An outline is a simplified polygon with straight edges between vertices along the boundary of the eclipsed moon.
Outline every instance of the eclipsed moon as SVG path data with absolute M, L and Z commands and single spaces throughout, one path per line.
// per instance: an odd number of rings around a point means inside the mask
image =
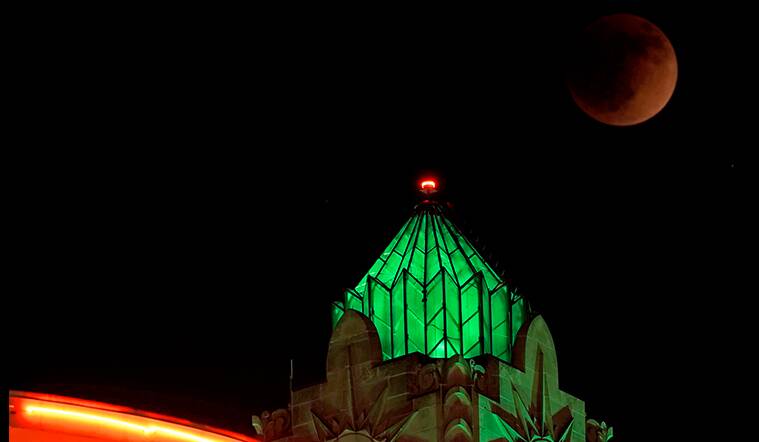
M 599 121 L 610 125 L 621 126 L 635 125 L 651 118 L 661 111 L 672 97 L 677 79 L 678 68 L 674 48 L 664 33 L 652 23 L 640 17 L 629 14 L 616 14 L 600 18 L 585 29 L 578 40 L 570 57 L 568 80 L 569 89 L 576 104 L 588 115 Z

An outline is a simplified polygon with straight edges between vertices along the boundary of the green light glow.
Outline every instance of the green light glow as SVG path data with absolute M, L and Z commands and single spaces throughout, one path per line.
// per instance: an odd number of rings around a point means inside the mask
M 332 317 L 334 327 L 346 308 L 358 310 L 370 318 L 377 328 L 385 360 L 417 351 L 435 357 L 450 357 L 456 354 L 471 357 L 487 353 L 508 361 L 516 333 L 526 318 L 528 307 L 524 299 L 514 293 L 491 268 L 451 221 L 446 218 L 441 207 L 433 203 L 419 205 L 415 214 L 405 225 L 355 288 L 346 291 L 344 301 L 333 303 Z

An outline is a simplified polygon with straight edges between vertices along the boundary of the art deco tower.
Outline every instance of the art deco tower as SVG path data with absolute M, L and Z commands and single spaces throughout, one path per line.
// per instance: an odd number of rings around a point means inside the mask
M 345 292 L 343 301 L 333 303 L 333 332 L 327 356 L 327 374 L 325 382 L 293 391 L 291 407 L 254 417 L 254 427 L 268 441 L 529 441 L 606 441 L 612 437 L 611 427 L 586 419 L 584 402 L 559 389 L 558 369 L 552 337 L 543 318 L 531 310 L 527 301 L 504 282 L 446 215 L 446 205 L 435 199 L 435 181 L 422 182 L 423 199 L 414 209 L 413 214 L 356 287 Z

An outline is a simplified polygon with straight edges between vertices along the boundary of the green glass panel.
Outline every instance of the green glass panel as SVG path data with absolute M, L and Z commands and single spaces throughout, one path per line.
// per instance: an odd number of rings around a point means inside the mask
M 371 301 L 371 313 L 370 317 L 377 329 L 382 348 L 383 355 L 383 359 L 390 359 L 392 354 L 391 343 L 391 311 L 390 294 L 382 285 L 375 283 L 370 279 L 369 290 L 369 297 Z
M 385 265 L 380 272 L 377 279 L 382 282 L 387 286 L 391 286 L 397 270 L 399 266 L 402 259 L 402 256 L 394 252 L 390 254 Z
M 451 255 L 451 259 L 456 270 L 456 276 L 459 283 L 463 284 L 472 276 L 472 272 L 469 264 L 466 259 L 461 253 L 461 249 L 456 249 Z
M 368 272 L 368 276 L 377 277 L 377 275 L 382 267 L 384 263 L 382 260 L 377 260 L 372 266 Z
M 430 282 L 436 275 L 440 269 L 440 261 L 438 257 L 438 248 L 433 248 L 429 253 L 427 257 L 427 262 L 425 272 L 425 281 Z
M 477 311 L 469 320 L 465 322 L 463 328 L 464 350 L 464 354 L 467 358 L 477 356 L 481 354 L 479 338 L 480 336 L 480 315 Z
M 406 330 L 404 316 L 405 307 L 404 300 L 404 285 L 403 280 L 408 278 L 404 270 L 400 281 L 393 287 L 391 300 L 392 304 L 391 308 L 392 316 L 392 357 L 397 357 L 402 356 L 406 353 L 405 338 Z
M 393 276 L 386 279 L 385 281 L 386 285 L 391 286 L 395 281 L 401 275 L 401 271 L 409 268 L 413 254 L 416 235 L 418 226 L 418 222 L 417 222 L 407 224 L 407 229 L 395 250 L 402 258 L 399 265 L 392 264 L 392 268 L 394 271 Z
M 401 271 L 410 268 L 412 256 L 414 255 L 413 250 L 411 247 L 407 254 L 406 252 L 395 276 L 396 279 L 400 277 Z
M 428 355 L 434 358 L 445 358 L 445 346 L 444 339 L 440 338 L 437 342 L 430 342 L 430 350 L 428 351 Z M 442 336 L 442 331 L 441 334 Z
M 439 252 L 440 250 L 439 257 L 435 256 L 436 259 L 439 259 L 441 267 L 445 269 L 445 272 L 451 275 L 454 274 L 450 259 L 448 254 L 442 249 L 438 248 Z
M 424 322 L 425 306 L 422 300 L 422 287 L 409 277 L 405 282 L 406 286 L 406 295 L 407 309 L 406 314 L 408 326 L 408 351 L 425 353 L 425 327 Z
M 480 313 L 480 318 L 482 321 L 482 326 L 483 352 L 492 354 L 492 328 L 491 305 L 490 292 L 483 282 L 481 282 L 482 304 L 482 310 Z
M 397 252 L 402 253 L 404 252 L 414 232 L 416 224 L 416 219 L 414 218 L 405 225 L 400 238 L 394 248 Z
M 413 255 L 409 266 L 409 272 L 418 280 L 423 282 L 425 277 L 425 253 L 421 251 L 417 248 L 414 248 L 412 255 Z
M 345 294 L 346 298 L 345 305 L 347 309 L 351 309 L 356 310 L 360 312 L 365 313 L 363 306 L 363 300 L 359 294 L 351 290 L 347 290 Z
M 439 240 L 444 246 L 445 250 L 449 253 L 457 248 L 453 239 L 448 231 L 439 221 L 436 225 L 436 229 L 440 238 Z
M 441 245 L 437 236 L 435 232 L 435 224 L 434 218 L 428 215 L 425 215 L 425 229 L 426 245 L 428 250 Z
M 366 281 L 367 277 L 371 274 L 366 274 L 361 280 L 358 284 L 355 289 L 355 291 L 360 293 L 364 293 L 366 289 Z M 376 263 L 380 263 L 382 262 L 378 260 L 375 264 L 376 266 Z
M 415 242 L 414 246 L 422 252 L 427 252 L 427 232 L 426 234 L 427 226 L 427 216 L 419 216 L 417 223 L 417 230 L 416 235 Z
M 446 274 L 445 277 L 445 292 L 446 328 L 447 340 L 449 344 L 454 346 L 456 350 L 455 354 L 461 353 L 461 322 L 460 299 L 460 294 L 458 286 L 452 278 Z M 445 356 L 449 357 L 453 354 L 449 353 Z
M 466 239 L 461 236 L 457 236 L 458 241 L 459 239 L 459 244 L 464 253 L 467 257 L 470 257 L 477 254 L 477 253 L 471 245 Z
M 470 357 L 480 354 L 480 300 L 481 274 L 478 273 L 473 279 L 462 288 L 461 293 L 462 325 L 462 344 L 465 356 Z
M 457 248 L 461 248 L 467 257 L 475 253 L 475 251 L 464 237 L 451 221 L 443 217 L 441 223 L 449 234 L 452 240 L 456 240 Z
M 490 289 L 497 287 L 502 281 L 497 277 L 495 273 L 488 269 L 488 270 L 483 271 L 484 276 L 487 287 L 492 288 Z
M 445 357 L 445 346 L 439 345 L 442 341 L 444 337 L 444 326 L 445 316 L 443 310 L 443 296 L 444 286 L 443 279 L 444 273 L 440 273 L 430 284 L 427 291 L 426 314 L 426 329 L 427 353 L 433 357 Z
M 507 316 L 509 304 L 508 300 L 509 294 L 506 286 L 503 286 L 491 295 L 492 333 L 492 354 L 497 357 L 502 358 L 506 358 L 509 346 L 508 325 Z
M 446 352 L 445 357 L 451 357 L 461 353 L 458 350 L 458 343 L 449 339 L 448 341 L 447 339 Z
M 500 279 L 496 275 L 492 270 L 489 265 L 486 264 L 478 254 L 473 255 L 470 260 L 470 261 L 475 268 L 482 271 L 485 279 L 486 284 L 491 290 L 495 289 L 497 285 L 501 283 Z
M 384 263 L 393 251 L 395 249 L 395 245 L 397 244 L 400 239 L 402 235 L 402 230 L 393 240 L 390 245 L 386 248 L 380 256 L 379 260 L 380 260 Z

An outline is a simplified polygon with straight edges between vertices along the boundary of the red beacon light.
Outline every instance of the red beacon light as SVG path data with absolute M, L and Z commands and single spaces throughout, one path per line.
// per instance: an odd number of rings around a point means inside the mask
M 438 185 L 436 180 L 432 179 L 425 179 L 421 181 L 420 185 L 420 189 L 422 193 L 429 194 L 433 193 L 437 191 L 437 187 Z

